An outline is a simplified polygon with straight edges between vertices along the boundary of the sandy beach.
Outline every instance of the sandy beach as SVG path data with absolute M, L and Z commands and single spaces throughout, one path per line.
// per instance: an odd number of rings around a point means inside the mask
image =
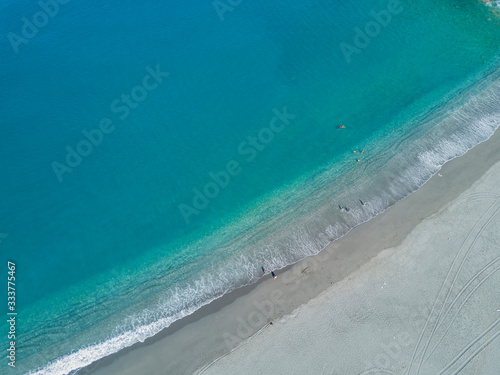
M 257 373 L 318 374 L 497 374 L 500 367 L 500 324 L 500 301 L 497 294 L 500 281 L 500 254 L 499 244 L 500 214 L 500 163 L 496 163 L 483 177 L 451 203 L 418 225 L 399 246 L 386 249 L 355 273 L 290 314 L 277 319 L 269 328 L 198 374 L 253 374 Z
M 134 2 L 45 0 L 3 3 L 2 91 L 0 153 L 0 253 L 3 257 L 6 312 L 0 375 L 58 375 L 359 374 L 500 374 L 498 332 L 500 328 L 498 218 L 500 151 L 500 0 L 450 0 L 282 1 Z
M 497 152 L 500 142 L 498 130 L 493 136 L 464 155 L 449 162 L 419 190 L 370 221 L 361 225 L 316 255 L 278 272 L 278 278 L 264 277 L 259 283 L 239 289 L 208 305 L 148 340 L 95 363 L 79 372 L 98 374 L 252 374 L 256 373 L 379 374 L 414 374 L 459 373 L 462 365 L 468 370 L 462 373 L 492 374 L 500 365 L 496 354 L 500 349 L 500 340 L 495 340 L 500 316 L 500 304 L 497 291 L 500 279 L 497 273 L 499 210 L 500 156 Z

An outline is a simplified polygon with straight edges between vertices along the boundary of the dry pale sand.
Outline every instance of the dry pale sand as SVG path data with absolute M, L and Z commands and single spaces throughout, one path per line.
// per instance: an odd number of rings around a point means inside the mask
M 500 226 L 500 163 L 496 163 L 485 175 L 450 204 L 418 225 L 399 246 L 386 249 L 360 269 L 290 314 L 278 319 L 270 326 L 198 374 L 209 375 L 234 374 L 468 374 L 500 374 Z
M 484 223 L 497 206 L 490 210 L 500 192 L 500 174 L 492 173 L 498 170 L 500 135 L 498 131 L 488 141 L 479 145 L 463 156 L 447 163 L 441 171 L 416 192 L 377 217 L 360 226 L 316 255 L 278 272 L 278 279 L 263 278 L 259 283 L 239 289 L 208 305 L 170 327 L 151 339 L 103 359 L 78 372 L 82 374 L 115 375 L 157 374 L 182 375 L 195 373 L 210 374 L 359 374 L 371 367 L 383 369 L 370 374 L 401 374 L 414 358 L 410 374 L 416 374 L 423 349 L 425 361 L 419 374 L 435 374 L 485 329 L 500 316 L 500 299 L 492 292 L 500 286 L 499 278 L 494 274 L 468 297 L 471 290 L 500 263 L 492 265 L 471 282 L 450 307 L 460 289 L 500 251 L 493 241 L 498 241 L 498 220 L 493 219 L 478 233 L 477 222 Z M 474 366 L 482 374 L 498 374 L 500 366 L 493 353 L 500 354 L 498 338 L 471 361 L 461 373 L 472 374 Z M 493 328 L 456 362 L 445 374 L 450 374 L 495 333 Z M 450 271 L 452 278 L 446 276 L 456 255 L 458 260 Z M 434 348 L 451 322 L 451 326 L 443 340 Z M 468 245 L 472 249 L 461 266 Z M 438 292 L 446 279 L 444 291 Z M 481 177 L 479 184 L 468 190 Z M 214 365 L 203 370 L 216 359 Z

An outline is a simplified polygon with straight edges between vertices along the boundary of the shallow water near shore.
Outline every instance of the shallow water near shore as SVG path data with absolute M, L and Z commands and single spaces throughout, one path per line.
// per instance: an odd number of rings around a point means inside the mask
M 476 1 L 402 2 L 391 14 L 385 1 L 345 4 L 243 3 L 221 19 L 211 4 L 68 4 L 15 55 L 7 39 L 2 41 L 2 81 L 11 91 L 2 91 L 0 167 L 3 175 L 0 230 L 10 235 L 1 245 L 2 254 L 16 261 L 24 276 L 19 277 L 20 329 L 29 333 L 19 340 L 19 373 L 40 368 L 40 372 L 66 373 L 151 336 L 214 299 L 261 277 L 261 266 L 275 270 L 307 257 L 418 188 L 446 161 L 461 154 L 491 135 L 498 125 L 500 21 L 493 8 Z M 75 150 L 85 136 L 81 131 L 98 128 L 102 118 L 110 118 L 115 128 L 59 182 L 52 162 L 66 163 L 67 146 Z M 132 92 L 156 68 L 168 73 L 123 120 L 111 104 Z M 203 209 L 192 204 L 196 191 L 205 192 L 213 177 L 234 159 L 240 169 Z M 20 32 L 22 14 L 35 14 L 37 4 L 4 4 L 2 31 Z M 375 19 L 372 13 L 391 15 L 362 49 L 356 42 L 356 26 L 363 30 Z M 198 211 L 186 220 L 179 208 L 182 203 Z M 346 59 L 340 43 L 346 43 L 359 50 Z M 339 211 L 338 205 L 350 208 L 349 214 Z

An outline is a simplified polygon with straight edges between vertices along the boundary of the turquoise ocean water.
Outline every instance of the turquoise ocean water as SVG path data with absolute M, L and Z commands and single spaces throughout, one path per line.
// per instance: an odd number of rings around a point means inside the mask
M 6 279 L 8 259 L 16 263 L 17 363 L 9 373 L 65 374 L 155 334 L 209 302 L 262 276 L 261 266 L 277 270 L 317 252 L 355 226 L 375 216 L 422 185 L 442 164 L 488 138 L 500 123 L 500 17 L 497 6 L 474 0 L 328 1 L 204 2 L 70 2 L 63 4 L 7 0 L 1 6 L 0 133 L 0 249 Z M 338 205 L 350 207 L 349 215 L 340 211 Z M 6 372 L 8 360 L 1 360 L 0 369 Z M 2 345 L 8 348 L 7 337 L 1 337 Z

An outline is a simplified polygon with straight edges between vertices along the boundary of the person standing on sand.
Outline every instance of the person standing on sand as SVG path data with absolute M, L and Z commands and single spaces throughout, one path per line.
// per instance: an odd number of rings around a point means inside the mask
M 274 279 L 278 278 L 277 277 L 274 272 L 275 271 L 266 271 L 262 265 L 261 268 L 264 274 L 265 275 L 269 273 L 271 273 L 271 274 L 273 278 Z

